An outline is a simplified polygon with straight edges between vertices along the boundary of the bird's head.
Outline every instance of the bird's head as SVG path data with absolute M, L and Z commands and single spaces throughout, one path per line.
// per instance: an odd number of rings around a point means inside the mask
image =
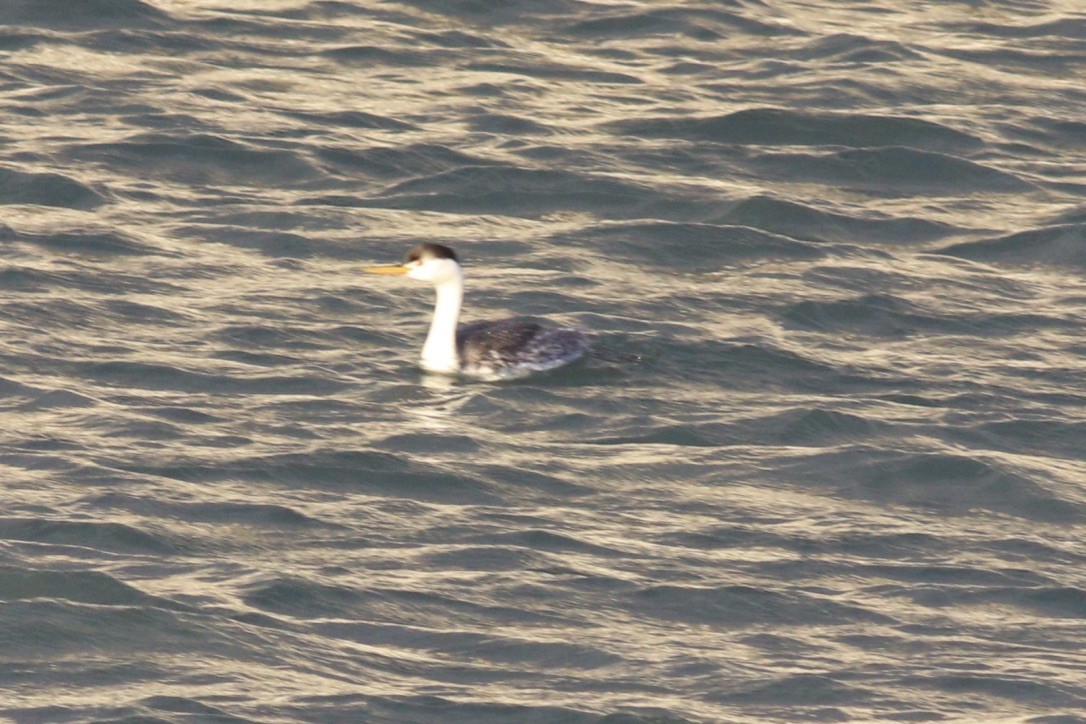
M 362 270 L 369 273 L 389 275 L 405 275 L 409 278 L 428 282 L 437 285 L 460 276 L 461 272 L 459 263 L 455 252 L 447 246 L 431 243 L 424 243 L 415 247 L 406 254 L 402 264 L 385 266 L 367 267 Z

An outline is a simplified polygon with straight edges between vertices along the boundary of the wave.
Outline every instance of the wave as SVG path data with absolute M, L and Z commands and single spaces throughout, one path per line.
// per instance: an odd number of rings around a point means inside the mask
M 952 515 L 967 515 L 979 510 L 1038 521 L 1066 523 L 1083 519 L 1086 511 L 1082 504 L 1059 496 L 1052 488 L 1035 479 L 1033 475 L 986 458 L 962 453 L 870 451 L 863 459 L 856 459 L 857 449 L 821 453 L 822 480 L 831 481 L 838 475 L 837 482 L 830 483 L 842 497 L 874 500 Z
M 0 205 L 22 204 L 48 206 L 87 210 L 94 209 L 108 202 L 108 193 L 58 173 L 42 173 L 26 172 L 6 167 L 0 166 Z
M 322 197 L 306 200 L 310 203 L 336 203 L 351 206 L 425 210 L 469 214 L 490 214 L 535 217 L 560 211 L 603 211 L 606 217 L 662 212 L 669 207 L 683 207 L 689 205 L 663 191 L 633 182 L 596 174 L 560 170 L 529 168 L 495 164 L 463 167 L 424 175 L 391 185 L 377 195 L 368 197 Z
M 138 256 L 162 254 L 163 251 L 126 233 L 114 231 L 58 231 L 51 233 L 33 233 L 17 231 L 0 225 L 0 241 L 14 241 L 38 247 L 67 256 L 77 255 L 113 257 Z
M 269 183 L 287 187 L 307 184 L 321 178 L 322 174 L 298 151 L 273 149 L 212 134 L 177 132 L 173 133 L 152 132 L 138 134 L 122 140 L 103 144 L 85 144 L 71 149 L 72 155 L 87 161 L 125 167 L 143 179 L 177 181 L 192 185 L 263 185 Z
M 43 2 L 39 0 L 5 0 L 0 9 L 0 25 L 40 27 L 85 31 L 90 28 L 142 28 L 163 26 L 171 21 L 171 16 L 163 10 L 144 0 L 80 0 L 74 3 Z
M 853 149 L 823 154 L 769 153 L 756 155 L 747 161 L 751 167 L 789 182 L 803 181 L 865 190 L 886 197 L 897 195 L 919 195 L 932 197 L 973 194 L 979 191 L 1006 193 L 1017 193 L 1034 189 L 1035 185 L 1014 174 L 955 156 L 903 147 Z
M 708 625 L 739 628 L 750 626 L 786 626 L 815 622 L 822 626 L 846 625 L 861 622 L 871 624 L 894 624 L 892 618 L 858 606 L 842 604 L 826 597 L 796 589 L 776 590 L 744 585 L 729 585 L 714 587 L 683 585 L 660 585 L 643 588 L 631 599 L 633 610 L 644 616 L 691 625 Z
M 140 555 L 161 555 L 175 552 L 174 546 L 169 542 L 157 536 L 125 524 L 108 522 L 51 520 L 40 518 L 0 518 L 0 533 L 5 539 L 28 541 L 56 545 L 77 546 L 97 550 L 123 552 Z
M 963 231 L 947 223 L 913 216 L 901 217 L 879 216 L 870 211 L 845 213 L 825 210 L 809 204 L 762 195 L 756 195 L 743 199 L 715 221 L 753 227 L 782 234 L 795 239 L 826 241 L 830 240 L 869 243 L 873 241 L 897 244 L 933 241 Z
M 825 253 L 819 246 L 746 226 L 724 225 L 702 223 L 655 221 L 628 221 L 588 226 L 573 236 L 604 245 L 610 255 L 633 260 L 640 260 L 650 268 L 701 272 L 718 269 L 722 266 L 750 259 L 812 259 L 822 257 Z
M 936 253 L 987 263 L 1052 266 L 1060 269 L 1070 267 L 1086 270 L 1086 223 L 1070 223 L 1043 227 L 992 238 L 959 243 L 942 248 Z
M 659 117 L 613 122 L 607 126 L 615 132 L 651 139 L 668 138 L 766 146 L 897 146 L 936 151 L 962 151 L 980 148 L 984 143 L 977 137 L 935 122 L 909 117 L 880 116 L 851 113 L 822 113 L 773 108 L 753 108 L 722 115 L 693 118 Z

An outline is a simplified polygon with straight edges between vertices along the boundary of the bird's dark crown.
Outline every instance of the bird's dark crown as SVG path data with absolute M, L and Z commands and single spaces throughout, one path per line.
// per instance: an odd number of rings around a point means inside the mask
M 421 259 L 450 259 L 458 263 L 460 263 L 454 251 L 450 248 L 443 245 L 432 243 L 422 243 L 415 247 L 406 254 L 405 259 L 405 263 L 415 262 Z

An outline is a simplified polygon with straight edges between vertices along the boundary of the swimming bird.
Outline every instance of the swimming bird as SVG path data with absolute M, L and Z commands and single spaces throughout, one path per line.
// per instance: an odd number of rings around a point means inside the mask
M 432 321 L 421 352 L 420 366 L 430 372 L 462 375 L 488 380 L 512 379 L 562 366 L 581 358 L 590 346 L 584 331 L 573 328 L 547 328 L 535 322 L 516 319 L 473 323 L 457 329 L 463 298 L 463 272 L 456 254 L 447 246 L 424 242 L 407 253 L 402 264 L 363 268 L 369 274 L 404 275 L 412 279 L 430 282 L 437 293 Z

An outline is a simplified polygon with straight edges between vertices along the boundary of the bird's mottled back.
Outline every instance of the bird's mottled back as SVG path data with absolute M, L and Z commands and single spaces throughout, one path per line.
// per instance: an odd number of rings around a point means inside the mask
M 457 333 L 457 345 L 461 366 L 467 373 L 485 376 L 516 377 L 561 366 L 582 356 L 589 345 L 587 336 L 579 330 L 568 328 L 548 329 L 537 323 L 518 319 L 509 319 L 495 322 L 478 322 L 464 327 Z

